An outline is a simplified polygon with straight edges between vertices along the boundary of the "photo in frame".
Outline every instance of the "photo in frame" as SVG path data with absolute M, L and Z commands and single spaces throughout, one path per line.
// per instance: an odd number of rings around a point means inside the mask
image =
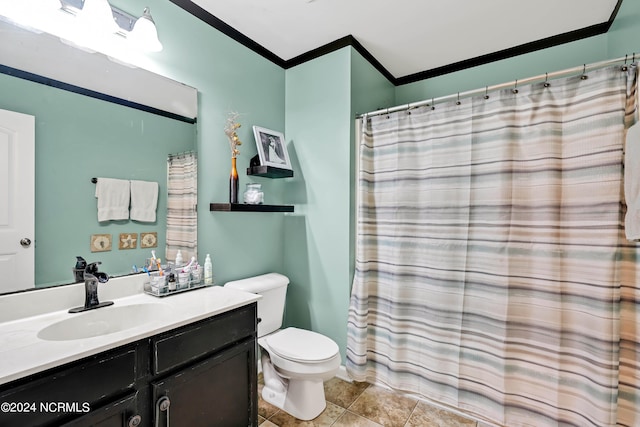
M 255 137 L 260 164 L 264 166 L 269 166 L 284 169 L 292 170 L 292 168 L 286 146 L 284 136 L 282 133 L 257 126 L 253 126 L 254 135 Z

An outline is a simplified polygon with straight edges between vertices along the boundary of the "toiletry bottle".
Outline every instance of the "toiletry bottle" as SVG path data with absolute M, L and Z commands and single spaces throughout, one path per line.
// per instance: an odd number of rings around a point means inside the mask
M 174 291 L 177 289 L 176 282 L 175 274 L 174 273 L 170 273 L 168 277 L 168 287 L 169 291 Z
M 212 262 L 209 254 L 207 254 L 205 259 L 204 268 L 204 281 L 205 285 L 208 284 L 213 284 L 213 271 Z
M 180 250 L 178 250 L 177 253 L 175 260 L 176 267 L 177 266 L 182 266 L 183 262 L 183 258 Z

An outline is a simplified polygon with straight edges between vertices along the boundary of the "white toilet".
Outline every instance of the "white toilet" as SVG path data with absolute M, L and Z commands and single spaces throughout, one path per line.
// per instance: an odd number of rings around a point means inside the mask
M 262 371 L 265 385 L 261 394 L 264 400 L 301 420 L 310 420 L 317 417 L 326 407 L 323 382 L 332 378 L 338 371 L 341 361 L 338 345 L 328 337 L 315 332 L 291 327 L 281 330 L 287 287 L 289 280 L 286 276 L 276 273 L 262 275 L 228 283 L 224 286 L 262 295 L 257 307 L 258 325 L 258 343 L 261 348 Z

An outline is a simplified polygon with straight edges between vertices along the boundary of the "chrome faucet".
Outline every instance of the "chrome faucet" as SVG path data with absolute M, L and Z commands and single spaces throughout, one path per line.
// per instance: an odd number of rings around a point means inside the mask
M 105 283 L 109 280 L 109 276 L 103 272 L 99 272 L 97 266 L 101 264 L 101 262 L 94 262 L 87 265 L 83 274 L 85 285 L 85 302 L 83 307 L 70 308 L 69 313 L 76 313 L 94 309 L 115 304 L 111 301 L 109 301 L 100 303 L 98 299 L 98 283 Z

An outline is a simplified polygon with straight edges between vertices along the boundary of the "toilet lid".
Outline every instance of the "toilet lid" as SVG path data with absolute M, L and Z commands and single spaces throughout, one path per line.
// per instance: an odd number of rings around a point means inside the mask
M 290 327 L 271 335 L 265 338 L 271 351 L 275 352 L 279 356 L 290 360 L 304 362 L 320 362 L 334 357 L 339 351 L 337 344 L 329 338 L 316 332 Z

